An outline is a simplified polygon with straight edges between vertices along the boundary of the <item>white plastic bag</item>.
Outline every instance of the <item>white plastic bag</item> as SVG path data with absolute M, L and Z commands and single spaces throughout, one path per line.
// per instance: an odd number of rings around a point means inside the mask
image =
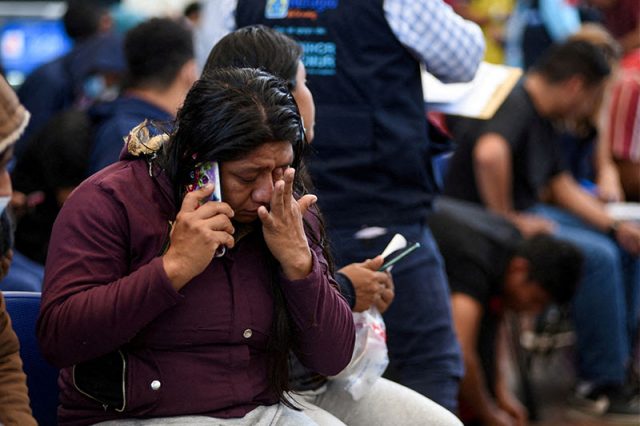
M 386 328 L 381 314 L 375 306 L 371 306 L 368 310 L 359 313 L 353 312 L 356 333 L 356 337 L 353 355 L 351 360 L 347 367 L 337 375 L 332 377 L 332 380 L 341 384 L 354 400 L 359 400 L 369 391 L 375 382 L 384 372 L 389 362 L 386 343 Z

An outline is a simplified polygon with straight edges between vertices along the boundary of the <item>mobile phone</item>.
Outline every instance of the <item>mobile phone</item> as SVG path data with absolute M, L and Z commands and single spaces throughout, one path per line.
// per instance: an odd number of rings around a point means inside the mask
M 219 168 L 218 162 L 214 161 L 209 161 L 205 162 L 199 163 L 191 174 L 192 183 L 187 186 L 187 191 L 190 192 L 200 189 L 210 183 L 214 184 L 214 190 L 208 200 L 201 200 L 200 204 L 204 204 L 208 201 L 222 201 Z M 214 255 L 216 257 L 222 257 L 226 252 L 226 246 L 219 246 Z
M 377 271 L 385 271 L 415 250 L 420 247 L 420 242 L 415 242 L 400 250 L 394 252 L 385 257 L 385 260 L 383 264 Z
M 214 161 L 208 161 L 206 162 L 199 163 L 191 174 L 192 183 L 186 188 L 189 192 L 197 190 L 205 186 L 209 183 L 214 184 L 214 190 L 209 199 L 210 200 L 204 200 L 203 203 L 207 201 L 222 201 L 220 182 L 219 167 L 218 162 Z

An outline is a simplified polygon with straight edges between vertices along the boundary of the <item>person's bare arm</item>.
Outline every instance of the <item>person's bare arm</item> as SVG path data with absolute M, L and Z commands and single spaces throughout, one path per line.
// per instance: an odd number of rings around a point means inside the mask
M 509 415 L 497 406 L 488 389 L 477 349 L 477 343 L 481 319 L 483 314 L 483 308 L 481 304 L 466 294 L 458 293 L 453 293 L 451 297 L 453 318 L 455 331 L 462 348 L 465 370 L 465 374 L 460 384 L 460 395 L 463 401 L 471 407 L 476 414 L 480 417 L 485 425 L 511 425 L 512 422 Z
M 613 219 L 609 217 L 603 207 L 602 203 L 579 186 L 572 176 L 567 172 L 563 172 L 552 179 L 549 186 L 553 197 L 557 204 L 573 213 L 601 231 L 606 232 L 613 223 Z
M 502 214 L 510 214 L 513 210 L 513 203 L 511 198 L 512 186 L 511 161 L 511 151 L 508 142 L 500 135 L 493 133 L 489 133 L 480 137 L 473 151 L 474 167 L 474 171 L 479 193 L 484 202 L 490 209 Z
M 594 162 L 594 167 L 596 171 L 596 181 L 598 197 L 605 202 L 618 202 L 624 200 L 624 194 L 621 183 L 619 174 L 612 157 L 607 140 L 601 135 L 597 140 L 595 149 Z
M 514 423 L 518 426 L 526 426 L 528 423 L 528 413 L 526 409 L 522 404 L 515 396 L 508 385 L 506 370 L 508 363 L 509 350 L 506 332 L 506 324 L 502 321 L 499 328 L 496 340 L 496 349 L 495 392 L 497 405 L 511 416 Z
M 497 133 L 487 133 L 480 137 L 474 149 L 473 154 L 474 171 L 478 189 L 480 196 L 487 208 L 506 217 L 526 236 L 533 235 L 537 233 L 550 233 L 554 225 L 548 220 L 531 215 L 515 212 L 513 204 L 512 195 L 512 160 L 510 147 L 506 139 Z

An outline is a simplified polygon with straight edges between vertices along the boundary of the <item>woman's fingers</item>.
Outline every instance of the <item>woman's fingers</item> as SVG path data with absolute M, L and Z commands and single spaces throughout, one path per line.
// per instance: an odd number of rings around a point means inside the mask
M 213 231 L 223 231 L 229 234 L 234 235 L 235 230 L 231 221 L 227 216 L 219 214 L 215 216 L 208 219 L 204 220 L 204 225 L 209 229 Z
M 284 183 L 283 194 L 283 206 L 285 209 L 289 209 L 293 200 L 293 185 L 295 174 L 295 169 L 289 167 L 284 173 L 283 179 Z
M 224 215 L 225 217 L 232 218 L 234 217 L 234 212 L 230 205 L 224 202 L 218 202 L 210 201 L 202 205 L 196 210 L 193 213 L 194 217 L 200 219 L 207 219 L 214 216 L 219 215 Z
M 284 180 L 279 180 L 275 182 L 270 207 L 270 213 L 273 215 L 281 216 L 285 213 L 284 196 L 285 188 L 285 184 Z
M 312 194 L 308 194 L 304 196 L 298 201 L 298 203 L 301 214 L 304 215 L 307 211 L 311 205 L 315 204 L 317 201 L 317 196 L 316 196 Z
M 214 190 L 214 184 L 208 184 L 203 187 L 199 189 L 187 193 L 184 198 L 181 207 L 180 211 L 189 212 L 194 211 L 200 207 L 201 201 L 206 200 L 210 197 Z

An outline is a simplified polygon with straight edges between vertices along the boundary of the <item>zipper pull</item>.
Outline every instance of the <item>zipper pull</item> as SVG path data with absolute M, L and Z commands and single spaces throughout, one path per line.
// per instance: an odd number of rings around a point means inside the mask
M 107 404 L 103 404 L 102 406 L 105 412 L 108 410 L 108 406 Z
M 148 172 L 150 177 L 153 177 L 153 173 L 152 169 L 153 161 L 157 158 L 157 154 L 155 151 L 149 158 L 147 161 L 148 163 Z

